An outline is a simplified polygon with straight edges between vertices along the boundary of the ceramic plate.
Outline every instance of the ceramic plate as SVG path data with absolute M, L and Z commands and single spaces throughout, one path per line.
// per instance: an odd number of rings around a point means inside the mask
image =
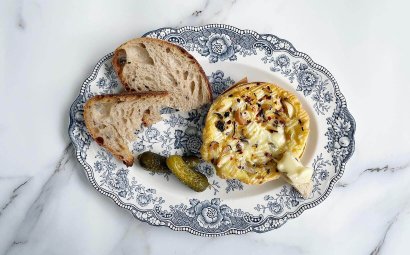
M 296 50 L 290 42 L 270 34 L 259 34 L 253 31 L 239 29 L 225 25 L 209 25 L 200 27 L 162 28 L 145 34 L 144 36 L 159 38 L 180 45 L 196 57 L 204 69 L 212 85 L 214 96 L 218 96 L 221 92 L 245 76 L 251 81 L 265 81 L 272 82 L 296 94 L 310 115 L 311 123 L 311 132 L 302 161 L 305 165 L 310 165 L 314 170 L 313 180 L 314 186 L 311 196 L 305 200 L 292 187 L 280 180 L 254 186 L 246 185 L 236 180 L 225 180 L 217 177 L 212 166 L 203 163 L 198 170 L 208 176 L 211 185 L 205 192 L 197 193 L 184 186 L 173 175 L 153 174 L 144 170 L 136 162 L 133 167 L 127 168 L 122 162 L 118 161 L 92 140 L 87 132 L 83 119 L 83 106 L 86 100 L 95 95 L 120 92 L 121 86 L 111 64 L 113 53 L 109 53 L 100 60 L 92 73 L 83 84 L 79 95 L 71 106 L 69 134 L 75 147 L 77 158 L 84 167 L 89 180 L 98 191 L 109 197 L 118 205 L 130 211 L 137 219 L 156 226 L 166 226 L 174 230 L 183 231 L 202 236 L 219 236 L 229 234 L 241 234 L 249 232 L 265 232 L 280 227 L 290 219 L 297 217 L 305 210 L 316 206 L 329 196 L 333 186 L 342 175 L 347 161 L 354 151 L 354 139 L 355 123 L 346 106 L 346 102 L 333 75 L 323 67 L 317 64 L 307 55 Z M 177 112 L 170 109 L 162 109 L 164 120 L 138 132 L 138 139 L 130 145 L 135 155 L 148 150 L 166 155 L 173 154 L 198 154 L 201 143 L 201 131 L 207 107 L 189 112 Z

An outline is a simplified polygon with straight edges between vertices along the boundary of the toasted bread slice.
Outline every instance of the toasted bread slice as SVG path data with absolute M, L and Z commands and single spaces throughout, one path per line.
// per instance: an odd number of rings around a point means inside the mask
M 87 101 L 84 107 L 84 118 L 86 126 L 92 137 L 98 144 L 104 147 L 127 166 L 132 166 L 134 157 L 128 146 L 128 142 L 135 139 L 135 131 L 141 128 L 142 124 L 146 126 L 153 124 L 161 119 L 159 112 L 161 108 L 170 105 L 170 96 L 168 92 L 146 92 L 142 93 L 128 93 L 116 95 L 99 95 L 92 98 Z
M 211 101 L 212 99 L 212 91 L 208 80 L 202 68 L 194 57 L 181 47 L 159 39 L 151 38 L 137 38 L 129 41 L 118 47 L 115 51 L 112 63 L 117 74 L 126 90 L 139 92 L 144 91 L 166 91 L 170 92 L 171 107 L 186 111 L 197 108 Z

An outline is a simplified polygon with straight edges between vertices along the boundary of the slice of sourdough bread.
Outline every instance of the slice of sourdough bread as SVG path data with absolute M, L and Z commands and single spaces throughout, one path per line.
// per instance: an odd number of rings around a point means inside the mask
M 100 145 L 104 147 L 127 166 L 132 166 L 134 159 L 133 155 L 129 148 L 128 143 L 135 139 L 135 131 L 141 128 L 141 124 L 147 126 L 153 124 L 161 119 L 159 111 L 170 104 L 170 96 L 168 92 L 143 92 L 141 93 L 127 93 L 115 95 L 99 95 L 92 98 L 87 101 L 84 107 L 84 118 L 87 129 L 95 141 Z
M 170 107 L 176 108 L 185 111 L 198 108 L 212 100 L 212 92 L 207 78 L 202 68 L 194 57 L 181 47 L 159 39 L 151 38 L 137 38 L 129 41 L 118 47 L 115 51 L 112 63 L 117 74 L 126 90 L 139 92 L 144 91 L 166 91 L 170 92 Z

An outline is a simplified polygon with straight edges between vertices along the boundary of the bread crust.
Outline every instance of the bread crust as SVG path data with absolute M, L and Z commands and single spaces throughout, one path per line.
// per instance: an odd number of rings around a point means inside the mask
M 156 43 L 161 44 L 165 47 L 173 47 L 178 49 L 184 55 L 193 61 L 195 66 L 197 67 L 201 75 L 204 79 L 206 83 L 209 97 L 209 101 L 212 102 L 213 98 L 212 97 L 212 91 L 211 86 L 207 77 L 202 67 L 199 63 L 190 53 L 180 46 L 166 41 L 155 38 L 141 37 L 143 38 L 135 38 L 128 41 L 122 44 L 115 50 L 112 62 L 113 67 L 119 78 L 123 87 L 127 90 L 131 90 L 130 86 L 126 82 L 123 75 L 122 76 L 123 65 L 121 65 L 123 59 L 121 59 L 124 54 L 125 50 L 124 49 L 127 44 L 131 42 L 135 42 L 137 41 L 142 43 L 145 42 L 152 42 Z

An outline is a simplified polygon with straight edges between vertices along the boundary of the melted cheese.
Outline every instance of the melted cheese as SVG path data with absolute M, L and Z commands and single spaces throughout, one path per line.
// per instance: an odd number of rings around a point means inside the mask
M 309 121 L 306 114 L 302 109 L 296 97 L 272 84 L 264 83 L 254 84 L 244 84 L 229 91 L 215 100 L 208 113 L 203 134 L 203 142 L 201 153 L 203 159 L 212 162 L 216 167 L 216 172 L 220 177 L 230 179 L 235 178 L 246 183 L 252 184 L 261 183 L 279 178 L 280 174 L 276 165 L 285 151 L 290 151 L 299 157 L 303 151 L 308 133 L 308 127 Z M 296 179 L 300 178 L 299 174 Z
M 243 129 L 245 137 L 248 139 L 248 143 L 246 145 L 245 150 L 254 150 L 254 153 L 261 157 L 265 157 L 265 152 L 270 154 L 275 155 L 279 148 L 285 144 L 286 140 L 283 128 L 281 127 L 278 128 L 278 132 L 272 133 L 268 132 L 260 123 L 252 122 Z
M 291 152 L 288 151 L 283 154 L 282 158 L 278 161 L 277 165 L 277 169 L 281 172 L 285 174 L 287 178 L 291 181 L 292 184 L 297 185 L 308 183 L 311 181 L 312 173 L 313 175 L 313 170 L 312 168 L 303 166 L 297 158 L 295 158 Z
M 220 104 L 216 110 L 220 112 L 224 112 L 228 110 L 232 105 L 233 102 L 232 101 L 230 98 L 227 98 L 223 100 Z

